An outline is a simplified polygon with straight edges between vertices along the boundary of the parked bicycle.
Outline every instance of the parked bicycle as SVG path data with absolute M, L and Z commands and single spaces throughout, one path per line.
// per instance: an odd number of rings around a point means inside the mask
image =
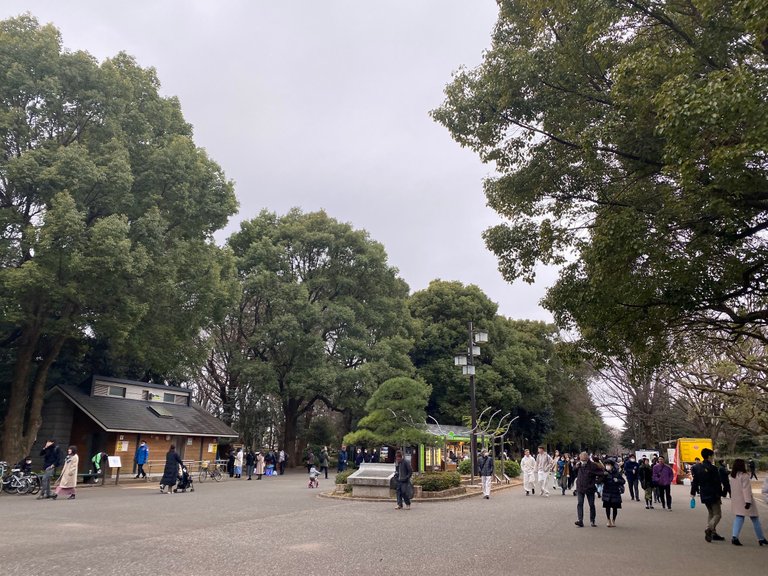
M 2 491 L 9 493 L 21 494 L 25 494 L 29 492 L 31 488 L 31 483 L 28 479 L 28 477 L 22 475 L 21 469 L 17 468 L 11 469 L 9 474 L 7 462 L 0 462 L 0 476 L 2 479 Z
M 218 466 L 207 461 L 202 461 L 199 476 L 199 481 L 203 482 L 209 477 L 214 480 L 218 482 L 222 479 L 222 472 Z

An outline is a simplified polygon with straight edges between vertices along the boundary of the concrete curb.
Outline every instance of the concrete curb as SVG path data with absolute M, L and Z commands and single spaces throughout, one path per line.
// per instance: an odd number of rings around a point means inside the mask
M 474 497 L 482 496 L 482 492 L 479 485 L 471 488 L 470 492 L 458 495 L 443 497 L 415 498 L 411 502 L 425 503 L 436 502 L 445 502 L 456 501 Z M 334 492 L 322 492 L 317 494 L 317 497 L 355 502 L 382 502 L 391 503 L 396 501 L 392 498 L 380 498 L 358 497 L 356 498 L 346 494 L 338 494 Z M 491 491 L 492 493 L 503 491 L 522 485 L 522 481 L 516 478 L 511 480 L 510 484 L 493 485 Z

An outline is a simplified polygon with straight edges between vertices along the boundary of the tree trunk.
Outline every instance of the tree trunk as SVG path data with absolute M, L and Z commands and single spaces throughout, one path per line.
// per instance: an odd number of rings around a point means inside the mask
M 20 339 L 13 371 L 8 406 L 3 428 L 2 459 L 10 463 L 14 463 L 24 456 L 24 424 L 29 396 L 31 366 L 39 339 L 40 333 L 38 326 L 28 326 L 23 329 Z
M 294 399 L 289 399 L 282 403 L 284 420 L 283 427 L 283 448 L 289 456 L 289 466 L 294 468 L 301 459 L 300 451 L 297 448 L 296 438 L 299 413 L 298 412 L 299 403 Z

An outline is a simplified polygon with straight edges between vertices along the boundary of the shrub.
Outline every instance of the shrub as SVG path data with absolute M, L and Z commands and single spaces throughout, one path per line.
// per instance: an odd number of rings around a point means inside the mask
M 521 471 L 520 464 L 513 460 L 505 460 L 504 463 L 505 473 L 511 478 L 520 477 Z M 463 460 L 460 461 L 457 469 L 460 474 L 465 475 L 470 475 L 471 471 L 471 460 Z M 501 471 L 501 460 L 496 459 L 494 462 L 495 466 L 495 470 L 498 475 Z
M 461 482 L 461 477 L 459 473 L 453 472 L 442 472 L 426 473 L 418 476 L 414 476 L 413 483 L 422 487 L 422 490 L 428 492 L 436 492 L 460 486 Z
M 504 460 L 504 470 L 507 476 L 511 478 L 515 478 L 521 475 L 521 468 L 519 463 L 513 460 Z M 496 474 L 500 474 L 501 470 L 501 461 L 497 460 L 495 463 Z
M 335 480 L 335 484 L 347 484 L 347 478 L 357 470 L 352 469 L 348 469 L 340 473 L 337 473 Z

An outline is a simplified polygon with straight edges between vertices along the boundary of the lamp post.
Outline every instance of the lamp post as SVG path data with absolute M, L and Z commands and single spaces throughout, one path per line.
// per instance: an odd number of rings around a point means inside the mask
M 477 462 L 477 440 L 476 436 L 477 418 L 475 384 L 475 372 L 474 357 L 479 356 L 480 352 L 479 344 L 488 343 L 488 333 L 483 331 L 474 332 L 472 320 L 468 324 L 468 346 L 466 354 L 456 355 L 454 358 L 455 366 L 462 366 L 462 373 L 469 376 L 471 407 L 471 424 L 470 447 L 471 455 L 471 477 L 470 484 L 474 485 L 474 480 Z

